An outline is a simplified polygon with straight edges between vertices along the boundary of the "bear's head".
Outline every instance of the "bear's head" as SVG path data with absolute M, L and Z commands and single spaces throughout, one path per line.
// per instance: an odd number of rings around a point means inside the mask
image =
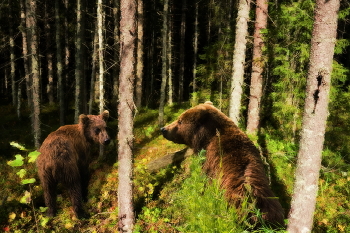
M 183 144 L 187 145 L 197 151 L 205 149 L 209 142 L 211 138 L 215 136 L 217 131 L 222 128 L 222 122 L 223 116 L 227 118 L 223 113 L 213 106 L 211 102 L 208 101 L 203 104 L 200 104 L 192 108 L 187 110 L 179 116 L 177 120 L 170 124 L 160 129 L 164 137 L 169 140 L 179 144 Z
M 79 117 L 79 124 L 82 128 L 84 132 L 86 139 L 90 142 L 100 143 L 102 145 L 107 145 L 110 143 L 110 139 L 108 134 L 106 130 L 107 124 L 106 126 L 106 122 L 109 117 L 109 113 L 106 109 L 101 115 L 89 115 L 81 114 Z

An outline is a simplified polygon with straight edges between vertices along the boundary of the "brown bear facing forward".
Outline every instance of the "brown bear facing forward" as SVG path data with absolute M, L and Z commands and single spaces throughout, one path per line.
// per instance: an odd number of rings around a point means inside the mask
M 234 122 L 219 110 L 213 106 L 211 102 L 206 102 L 190 109 L 181 114 L 177 120 L 161 129 L 165 138 L 176 143 L 185 144 L 192 148 L 197 152 L 202 149 L 206 149 L 206 159 L 203 168 L 209 177 L 217 177 L 220 175 L 221 186 L 225 191 L 225 195 L 228 201 L 238 207 L 242 198 L 248 191 L 246 188 L 249 183 L 252 195 L 256 198 L 256 205 L 262 213 L 263 219 L 275 225 L 284 225 L 284 212 L 281 205 L 269 186 L 268 178 L 265 173 L 259 150 L 254 145 L 252 141 L 236 126 Z
M 82 200 L 87 201 L 89 174 L 88 168 L 89 166 L 89 160 L 90 148 L 93 143 L 98 143 L 104 145 L 109 144 L 110 140 L 106 130 L 106 121 L 109 117 L 109 113 L 106 109 L 101 115 L 80 115 L 78 124 L 63 126 L 48 135 L 39 150 L 41 153 L 37 160 L 38 173 L 43 187 L 45 203 L 48 208 L 47 215 L 51 217 L 55 216 L 57 211 L 56 206 L 56 199 L 57 197 L 56 190 L 58 183 L 62 183 L 68 189 L 74 212 L 77 218 L 87 217 L 82 207 Z

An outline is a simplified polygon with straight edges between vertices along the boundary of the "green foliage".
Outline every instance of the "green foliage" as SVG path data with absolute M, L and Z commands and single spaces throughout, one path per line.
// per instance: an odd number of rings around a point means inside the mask
M 350 137 L 349 133 L 350 129 L 350 118 L 349 114 L 350 104 L 349 100 L 350 98 L 350 89 L 347 85 L 348 79 L 350 72 L 340 64 L 336 62 L 333 62 L 332 85 L 330 95 L 330 99 L 329 110 L 330 114 L 328 118 L 327 125 L 325 145 L 334 151 L 339 151 L 344 159 L 350 160 L 350 144 L 349 146 Z
M 26 205 L 31 206 L 33 213 L 33 217 L 36 224 L 32 225 L 38 231 L 39 224 L 41 227 L 45 227 L 49 220 L 49 218 L 45 217 L 41 214 L 37 213 L 33 205 L 33 184 L 37 181 L 34 177 L 36 172 L 34 164 L 37 158 L 41 153 L 37 151 L 31 151 L 31 152 L 22 145 L 16 142 L 11 142 L 10 145 L 22 151 L 26 151 L 27 156 L 23 156 L 20 154 L 15 155 L 15 159 L 7 162 L 7 164 L 17 170 L 16 174 L 20 181 L 21 187 L 15 188 L 16 184 L 11 187 L 12 191 L 17 191 L 22 193 L 22 196 L 19 197 L 19 202 Z M 20 230 L 20 224 L 26 224 L 26 222 L 31 220 L 32 215 L 28 218 L 25 217 L 25 212 L 17 214 L 22 218 L 14 224 L 11 225 L 11 229 L 15 230 L 18 226 Z M 14 221 L 17 215 L 16 213 L 12 212 L 9 217 L 9 221 Z M 46 209 L 42 207 L 41 212 Z M 41 221 L 38 224 L 37 218 Z
M 21 155 L 19 154 L 15 155 L 15 160 L 9 161 L 6 163 L 12 167 L 21 167 L 26 164 L 28 163 L 34 163 L 39 155 L 40 155 L 40 152 L 36 151 L 33 151 L 28 154 L 27 158 L 25 158 Z M 36 180 L 35 178 L 31 178 L 23 179 L 26 175 L 27 174 L 27 170 L 25 168 L 21 168 L 16 174 L 20 177 L 21 181 L 21 184 L 31 184 L 35 182 Z M 10 144 L 14 147 L 24 151 L 27 151 L 27 149 L 25 149 L 25 147 L 15 142 L 11 142 Z
M 308 66 L 312 26 L 313 24 L 313 13 L 314 1 L 307 0 L 298 2 L 282 2 L 279 8 L 272 9 L 271 14 L 276 19 L 275 23 L 276 27 L 272 27 L 268 32 L 267 37 L 271 44 L 268 46 L 270 57 L 269 65 L 271 68 L 273 77 L 272 90 L 270 96 L 272 104 L 272 109 L 265 110 L 271 112 L 276 125 L 283 136 L 289 140 L 294 140 L 301 126 L 302 113 L 305 94 L 305 89 Z
M 350 232 L 350 215 L 348 211 L 350 207 L 350 202 L 348 198 L 350 194 L 350 165 L 346 163 L 339 152 L 335 153 L 327 149 L 323 153 L 323 160 L 322 165 L 324 166 L 321 170 L 319 185 L 319 193 L 317 199 L 315 218 L 319 220 L 315 222 L 314 228 L 315 232 Z

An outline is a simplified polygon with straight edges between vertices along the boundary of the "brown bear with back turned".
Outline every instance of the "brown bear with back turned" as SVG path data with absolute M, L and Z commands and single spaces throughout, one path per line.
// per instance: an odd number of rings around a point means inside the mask
M 161 129 L 165 138 L 176 143 L 185 144 L 192 148 L 197 152 L 202 149 L 206 150 L 206 159 L 203 168 L 209 177 L 213 177 L 220 178 L 221 186 L 225 191 L 225 195 L 228 201 L 238 207 L 242 198 L 248 191 L 246 187 L 248 183 L 251 188 L 251 193 L 256 201 L 256 206 L 260 209 L 263 219 L 274 225 L 284 225 L 284 212 L 281 205 L 270 188 L 268 179 L 265 173 L 259 150 L 255 146 L 245 133 L 238 128 L 233 121 L 219 110 L 213 106 L 211 102 L 207 102 L 199 105 L 188 110 L 181 114 L 177 120 Z
M 39 150 L 41 153 L 37 160 L 38 173 L 43 187 L 45 203 L 48 208 L 47 215 L 51 217 L 55 216 L 57 211 L 56 206 L 56 199 L 57 197 L 56 190 L 58 183 L 61 183 L 68 189 L 74 212 L 77 218 L 87 217 L 88 215 L 83 211 L 82 204 L 82 200 L 87 201 L 89 174 L 89 158 L 91 145 L 94 143 L 105 145 L 109 144 L 110 139 L 106 130 L 106 122 L 110 113 L 106 110 L 100 115 L 80 115 L 78 124 L 63 126 L 48 135 Z

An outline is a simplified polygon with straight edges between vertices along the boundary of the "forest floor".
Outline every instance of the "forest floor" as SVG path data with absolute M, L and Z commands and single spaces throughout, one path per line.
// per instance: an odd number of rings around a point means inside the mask
M 136 223 L 134 232 L 272 232 L 278 232 L 264 225 L 259 228 L 250 225 L 247 216 L 257 211 L 248 202 L 243 209 L 229 208 L 215 180 L 209 180 L 201 171 L 201 164 L 204 159 L 203 155 L 187 157 L 182 163 L 173 164 L 152 174 L 147 169 L 147 164 L 151 161 L 184 148 L 186 146 L 175 144 L 164 139 L 158 130 L 158 110 L 142 109 L 135 118 L 134 171 L 134 199 Z M 27 171 L 26 176 L 36 178 L 36 183 L 23 185 L 17 173 L 21 169 L 7 165 L 7 161 L 14 159 L 16 154 L 21 154 L 25 159 L 31 150 L 32 140 L 30 125 L 29 112 L 23 112 L 23 117 L 18 121 L 14 108 L 7 106 L 1 106 L 0 116 L 1 122 L 0 149 L 0 231 L 9 232 L 117 232 L 118 204 L 117 196 L 118 178 L 117 145 L 116 139 L 105 149 L 105 158 L 101 159 L 95 156 L 90 166 L 91 172 L 88 201 L 85 206 L 91 218 L 78 220 L 74 217 L 66 190 L 62 187 L 58 197 L 58 216 L 49 219 L 42 211 L 44 206 L 42 189 L 38 180 L 34 163 L 26 163 L 21 167 Z M 319 182 L 319 192 L 314 220 L 314 232 L 350 232 L 350 166 L 335 152 L 325 150 Z M 274 136 L 272 131 L 264 132 L 258 137 L 252 139 L 267 157 L 272 187 L 288 214 L 290 204 L 297 150 L 296 145 Z M 58 119 L 51 116 L 57 116 L 57 106 L 42 108 L 43 137 L 58 128 Z M 188 106 L 166 107 L 166 122 L 173 122 Z M 116 138 L 117 120 L 111 116 L 108 126 L 111 138 Z M 21 151 L 10 146 L 10 141 L 15 141 L 25 146 L 30 151 Z M 279 232 L 285 232 L 282 228 Z

